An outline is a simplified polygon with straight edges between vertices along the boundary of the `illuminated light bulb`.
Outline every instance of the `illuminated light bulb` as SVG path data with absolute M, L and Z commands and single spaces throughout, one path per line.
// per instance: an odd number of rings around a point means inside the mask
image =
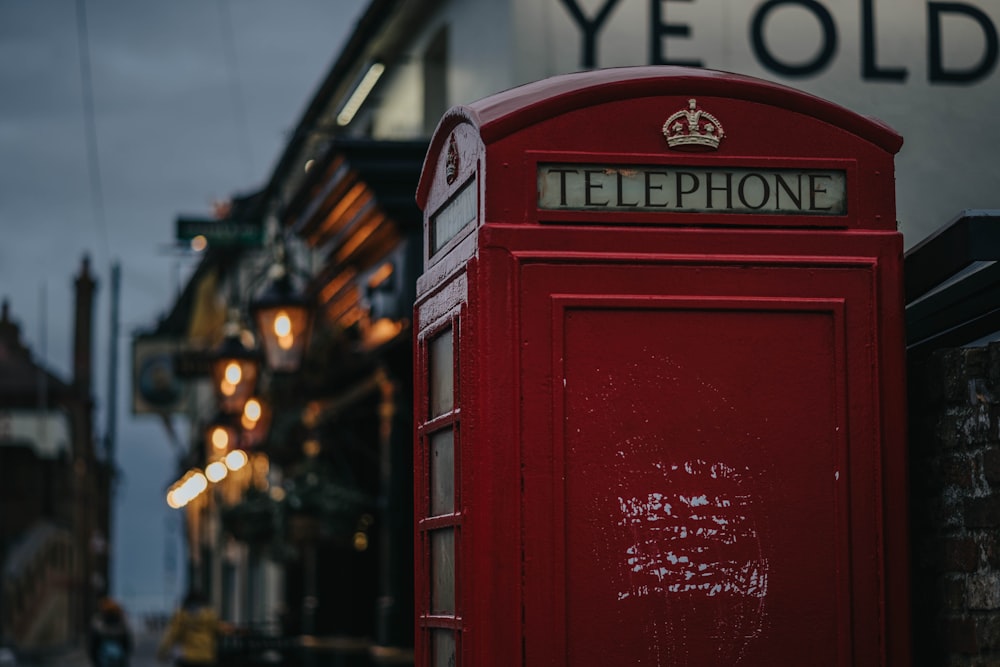
M 233 396 L 236 390 L 236 386 L 224 379 L 223 379 L 220 385 L 220 389 L 222 394 L 227 397 Z
M 263 414 L 263 408 L 258 399 L 250 398 L 244 405 L 243 412 L 240 421 L 244 430 L 249 431 L 253 431 L 257 426 Z
M 279 347 L 284 350 L 290 349 L 294 343 L 294 337 L 292 333 L 292 322 L 290 317 L 285 310 L 280 310 L 275 317 L 273 328 Z
M 221 450 L 228 448 L 230 438 L 225 428 L 217 427 L 213 429 L 211 436 L 211 441 L 214 448 Z
M 182 506 L 187 504 L 197 495 L 192 484 L 193 477 L 186 477 L 175 491 L 175 501 Z
M 225 456 L 225 467 L 232 471 L 236 471 L 244 467 L 248 461 L 248 456 L 243 450 L 234 450 Z
M 191 249 L 196 252 L 200 252 L 206 249 L 208 245 L 207 238 L 203 235 L 197 235 L 191 239 L 190 244 Z
M 262 407 L 259 401 L 255 398 L 251 398 L 245 403 L 243 413 L 247 420 L 251 422 L 256 422 L 262 417 Z
M 181 503 L 178 497 L 176 489 L 171 489 L 167 494 L 166 499 L 167 505 L 173 509 L 178 509 L 184 506 L 184 503 Z
M 337 125 L 344 126 L 349 124 L 375 85 L 385 69 L 385 64 L 378 62 L 371 64 L 368 70 L 353 92 L 336 118 Z
M 189 480 L 190 487 L 193 492 L 191 498 L 195 497 L 207 489 L 208 484 L 208 480 L 202 472 L 198 471 Z
M 286 311 L 282 310 L 276 314 L 273 328 L 276 335 L 280 337 L 290 335 L 292 330 L 292 325 L 291 320 Z
M 303 452 L 307 457 L 312 458 L 316 457 L 320 452 L 321 446 L 318 440 L 314 439 L 308 439 L 303 444 Z
M 211 462 L 206 468 L 205 475 L 208 481 L 215 483 L 220 481 L 226 477 L 229 470 L 226 465 L 219 461 Z
M 238 385 L 242 378 L 242 371 L 239 364 L 235 362 L 230 362 L 226 367 L 224 373 L 225 381 L 233 385 Z

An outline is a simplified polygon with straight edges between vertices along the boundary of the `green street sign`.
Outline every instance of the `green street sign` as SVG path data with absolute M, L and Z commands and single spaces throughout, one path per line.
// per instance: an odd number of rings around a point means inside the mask
M 264 242 L 264 228 L 261 222 L 244 221 L 231 219 L 214 219 L 178 217 L 176 221 L 176 240 L 180 242 L 188 242 L 199 236 L 203 237 L 209 246 L 223 247 L 262 247 Z

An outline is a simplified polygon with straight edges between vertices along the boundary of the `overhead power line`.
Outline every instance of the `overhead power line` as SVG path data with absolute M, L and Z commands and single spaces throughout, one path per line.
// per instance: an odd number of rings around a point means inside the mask
M 221 17 L 221 40 L 223 45 L 228 73 L 230 100 L 237 129 L 237 139 L 244 168 L 244 176 L 249 183 L 256 172 L 252 148 L 248 118 L 246 111 L 238 65 L 238 61 L 230 8 L 228 0 L 219 0 L 218 4 Z
M 91 203 L 94 221 L 106 260 L 111 258 L 110 243 L 105 216 L 102 183 L 97 141 L 97 134 L 93 98 L 93 87 L 91 73 L 89 39 L 85 0 L 76 0 L 76 18 L 83 105 Z

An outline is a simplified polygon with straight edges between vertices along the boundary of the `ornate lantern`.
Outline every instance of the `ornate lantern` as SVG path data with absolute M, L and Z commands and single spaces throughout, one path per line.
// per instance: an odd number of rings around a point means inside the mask
M 241 411 L 246 401 L 255 391 L 259 368 L 259 354 L 243 340 L 247 333 L 242 330 L 236 317 L 231 315 L 230 320 L 226 323 L 222 342 L 212 353 L 212 374 L 215 390 L 223 412 L 236 413 Z
M 299 369 L 305 352 L 312 324 L 313 306 L 302 290 L 297 288 L 284 262 L 279 261 L 270 268 L 268 283 L 250 303 L 249 308 L 262 342 L 265 359 L 269 369 L 275 372 L 291 373 Z

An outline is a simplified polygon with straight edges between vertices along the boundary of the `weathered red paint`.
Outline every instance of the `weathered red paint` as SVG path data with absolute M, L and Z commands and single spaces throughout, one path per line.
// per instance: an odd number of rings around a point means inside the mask
M 463 186 L 475 188 L 475 220 L 427 256 L 416 304 L 417 665 L 436 665 L 432 644 L 449 651 L 453 639 L 459 665 L 908 665 L 909 655 L 901 260 L 902 239 L 895 229 L 893 157 L 903 140 L 888 127 L 801 92 L 753 79 L 702 70 L 655 67 L 608 70 L 558 77 L 500 94 L 445 114 L 432 141 L 417 194 L 429 234 L 458 209 L 456 195 Z M 714 168 L 837 170 L 847 179 L 846 214 L 830 216 L 720 212 L 539 210 L 536 174 L 539 164 L 658 166 L 703 173 Z M 668 150 L 660 127 L 693 99 L 722 122 L 726 135 L 715 152 L 685 153 Z M 428 342 L 450 326 L 455 333 L 455 408 L 445 415 L 429 415 Z M 455 512 L 431 517 L 431 436 L 454 432 Z M 434 614 L 430 540 L 448 530 L 455 536 L 454 609 Z

